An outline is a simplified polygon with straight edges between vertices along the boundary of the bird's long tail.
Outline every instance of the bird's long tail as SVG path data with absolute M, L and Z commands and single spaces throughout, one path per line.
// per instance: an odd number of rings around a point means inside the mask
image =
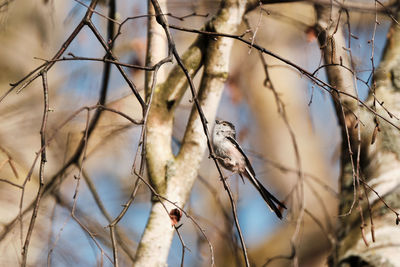
M 270 193 L 255 177 L 249 170 L 246 166 L 246 171 L 245 175 L 251 182 L 256 188 L 259 192 L 270 208 L 276 214 L 279 219 L 282 219 L 282 214 L 281 210 L 286 208 L 286 206 Z

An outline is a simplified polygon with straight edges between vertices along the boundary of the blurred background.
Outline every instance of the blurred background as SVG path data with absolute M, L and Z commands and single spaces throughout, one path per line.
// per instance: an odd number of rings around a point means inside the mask
M 308 212 L 301 227 L 298 242 L 300 266 L 324 266 L 331 249 L 337 215 L 337 187 L 340 170 L 340 132 L 330 95 L 322 91 L 294 69 L 271 57 L 264 56 L 273 86 L 284 104 L 290 127 L 294 133 L 305 178 L 305 204 Z M 258 177 L 278 198 L 286 200 L 290 208 L 299 204 L 287 198 L 298 181 L 296 158 L 290 133 L 278 110 L 277 102 L 272 90 L 264 85 L 265 71 L 258 51 L 237 41 L 232 52 L 230 73 L 217 116 L 236 125 L 239 141 L 250 157 Z M 0 93 L 4 94 L 10 88 L 9 84 L 17 81 L 55 54 L 85 14 L 87 8 L 77 1 L 38 0 L 34 1 L 8 0 L 0 3 Z M 70 216 L 78 169 L 71 167 L 63 175 L 63 182 L 59 181 L 56 194 L 48 195 L 42 200 L 29 251 L 29 264 L 33 266 L 79 266 L 112 265 L 82 228 Z M 135 180 L 131 173 L 141 128 L 133 125 L 116 114 L 104 113 L 89 143 L 84 175 L 92 181 L 105 208 L 112 218 L 118 215 L 124 203 L 129 199 Z M 240 33 L 251 28 L 256 43 L 313 73 L 322 63 L 320 49 L 311 29 L 316 18 L 312 2 L 263 5 L 247 14 L 248 24 L 243 24 Z M 43 106 L 42 80 L 38 79 L 19 93 L 12 92 L 0 104 L 0 178 L 19 185 L 23 183 L 40 147 L 40 130 Z M 274 256 L 290 256 L 292 250 L 290 240 L 295 228 L 296 208 L 292 208 L 282 222 L 276 218 L 253 188 L 232 175 L 229 179 L 237 198 L 239 217 L 252 262 L 257 266 L 261 266 Z M 199 223 L 216 249 L 216 266 L 234 266 L 237 240 L 234 227 L 224 214 L 230 214 L 229 202 L 212 161 L 206 155 L 186 209 Z M 54 134 L 60 123 L 81 107 L 95 105 L 98 100 L 103 63 L 90 61 L 63 61 L 56 64 L 48 74 L 50 107 L 48 135 Z M 0 244 L 0 266 L 15 266 L 21 261 L 21 250 L 31 216 L 31 211 L 21 218 L 21 222 L 6 228 L 12 220 L 18 217 L 20 206 L 27 207 L 36 197 L 38 185 L 38 166 L 23 191 L 7 182 L 0 182 L 0 229 L 2 233 Z M 376 66 L 379 62 L 390 22 L 386 15 L 378 14 L 377 18 L 380 23 L 374 32 L 375 11 L 350 10 L 351 42 L 354 68 L 361 79 L 368 80 L 372 70 L 370 58 L 373 49 Z M 45 171 L 45 181 L 55 173 L 74 152 L 85 127 L 86 115 L 83 111 L 58 132 L 48 149 L 48 160 Z M 137 18 L 125 24 L 115 46 L 115 51 L 121 62 L 145 65 L 147 18 Z M 77 201 L 77 216 L 95 235 L 104 252 L 112 256 L 107 220 L 99 209 L 85 181 L 81 181 Z M 150 191 L 142 185 L 135 201 L 119 224 L 124 233 L 124 238 L 133 256 L 145 226 L 150 209 Z M 200 29 L 218 9 L 219 1 L 168 0 L 168 11 L 177 17 L 195 13 L 209 16 L 189 16 L 182 21 L 169 17 L 170 23 Z M 141 119 L 141 109 L 119 72 L 113 65 L 107 101 L 108 106 L 119 110 L 137 119 Z M 181 231 L 185 243 L 190 250 L 185 256 L 185 266 L 209 266 L 208 244 L 188 218 L 183 217 Z M 101 58 L 106 54 L 91 32 L 86 27 L 65 51 L 78 56 Z M 178 151 L 192 105 L 188 91 L 176 113 L 174 128 L 173 151 Z M 117 1 L 117 20 L 121 21 L 127 17 L 147 14 L 146 1 Z M 172 31 L 180 54 L 195 40 L 196 34 Z M 179 239 L 175 236 L 169 258 L 170 267 L 180 265 L 182 251 Z M 142 91 L 144 84 L 144 71 L 126 69 L 135 85 Z M 92 20 L 105 39 L 107 19 L 95 14 Z M 357 83 L 360 97 L 365 99 L 368 88 L 362 81 Z M 121 267 L 130 264 L 129 255 L 120 251 Z M 272 261 L 268 266 L 287 266 L 290 262 L 284 259 Z M 104 3 L 95 10 L 107 15 L 107 7 Z M 321 69 L 316 76 L 325 81 L 325 73 Z M 370 41 L 375 33 L 374 48 Z

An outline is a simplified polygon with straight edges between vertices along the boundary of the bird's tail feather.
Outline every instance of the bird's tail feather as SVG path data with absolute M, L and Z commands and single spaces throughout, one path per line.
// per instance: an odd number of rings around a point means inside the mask
M 286 208 L 286 206 L 270 193 L 255 177 L 248 169 L 246 166 L 246 175 L 259 192 L 270 208 L 281 220 L 282 218 L 282 214 L 281 210 Z

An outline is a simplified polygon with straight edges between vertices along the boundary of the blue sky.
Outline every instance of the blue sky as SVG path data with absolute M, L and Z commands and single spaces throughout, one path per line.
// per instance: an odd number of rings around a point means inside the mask
M 239 211 L 239 219 L 249 248 L 255 247 L 271 234 L 278 226 L 279 221 L 273 213 L 269 211 L 263 200 L 249 184 L 243 185 L 239 182 L 240 186 Z M 77 107 L 84 105 L 87 101 L 96 99 L 100 83 L 102 68 L 102 63 L 80 62 L 61 62 L 57 68 L 63 68 L 66 77 L 73 75 L 74 79 L 67 80 L 63 85 L 61 92 L 68 95 L 72 90 L 77 97 Z M 117 180 L 120 173 L 116 174 L 109 170 L 91 171 L 104 204 L 113 216 L 119 213 L 122 204 L 126 201 L 128 195 L 120 196 L 121 189 L 120 184 Z M 61 238 L 66 242 L 80 247 L 76 252 L 81 260 L 85 258 L 86 262 L 79 262 L 74 266 L 82 266 L 93 265 L 98 261 L 99 251 L 94 246 L 92 241 L 82 232 L 74 221 L 70 219 L 62 233 Z M 120 224 L 131 230 L 133 238 L 139 238 L 145 226 L 150 207 L 150 202 L 141 200 L 133 204 Z M 326 107 L 333 104 L 326 94 L 315 88 L 313 102 L 310 108 L 312 120 L 316 130 L 323 134 L 327 131 L 325 121 L 328 113 Z M 104 55 L 103 49 L 98 45 L 89 31 L 85 29 L 72 44 L 66 52 L 73 52 L 76 56 L 100 57 Z M 353 56 L 361 61 L 360 66 L 365 66 L 370 69 L 369 57 L 371 48 L 367 41 L 371 38 L 371 32 L 364 32 L 363 28 L 355 26 L 352 32 L 360 38 L 353 41 Z M 186 266 L 192 266 L 202 261 L 197 253 L 197 238 L 188 231 L 193 228 L 187 219 L 182 229 L 186 243 L 192 251 L 186 254 Z M 99 212 L 93 200 L 89 195 L 83 182 L 78 202 L 79 207 L 106 226 L 106 222 Z M 388 26 L 388 23 L 382 23 L 378 28 L 376 37 L 375 64 L 379 62 Z M 251 120 L 251 113 L 245 102 L 237 106 L 235 111 L 223 119 L 235 119 L 243 122 Z M 124 83 L 120 75 L 113 69 L 110 86 L 112 90 L 110 98 L 127 93 L 120 91 Z M 172 266 L 179 266 L 181 253 L 181 244 L 175 235 L 168 263 Z M 132 10 L 142 14 L 146 11 L 142 3 L 134 6 L 120 9 L 121 17 L 128 16 Z M 195 212 L 201 213 L 201 192 L 195 188 L 191 198 L 191 203 L 195 210 L 197 203 L 200 209 Z M 56 222 L 53 226 L 53 230 L 56 234 L 68 215 L 58 210 Z M 136 27 L 137 31 L 126 31 L 126 38 L 143 38 L 145 34 L 145 28 Z M 66 25 L 66 29 L 71 29 L 76 25 L 76 21 L 83 15 L 84 9 L 79 7 L 78 11 Z M 219 114 L 227 115 L 223 107 L 231 101 L 228 94 L 224 93 Z M 365 98 L 367 94 L 366 86 L 359 82 L 358 87 L 361 98 Z M 104 19 L 94 16 L 94 25 L 104 25 Z M 364 80 L 368 78 L 370 72 L 360 72 L 359 76 Z M 67 261 L 60 260 L 56 266 L 69 266 Z M 120 59 L 125 62 L 129 61 L 129 55 Z M 132 137 L 132 152 L 135 145 L 136 139 Z M 71 0 L 71 7 L 78 5 Z M 123 155 L 133 157 L 131 152 Z M 324 78 L 325 76 L 322 71 L 319 77 Z M 110 266 L 109 262 L 105 261 L 105 266 Z M 311 94 L 311 82 L 308 94 Z M 132 179 L 131 185 L 133 188 L 133 178 Z M 64 248 L 56 248 L 57 251 Z M 140 26 L 142 22 L 137 22 Z M 110 250 L 108 255 L 112 255 Z

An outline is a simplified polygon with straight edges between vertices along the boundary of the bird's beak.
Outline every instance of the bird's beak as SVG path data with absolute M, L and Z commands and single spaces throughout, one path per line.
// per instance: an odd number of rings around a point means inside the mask
M 221 121 L 217 119 L 215 121 L 216 124 L 220 124 Z

